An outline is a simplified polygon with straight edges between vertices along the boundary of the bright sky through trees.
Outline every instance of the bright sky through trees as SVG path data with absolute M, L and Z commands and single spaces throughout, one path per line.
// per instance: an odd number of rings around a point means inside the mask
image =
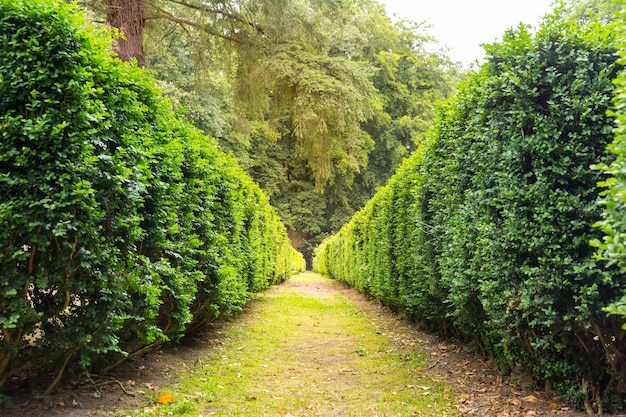
M 426 21 L 432 25 L 429 33 L 436 37 L 441 44 L 449 47 L 451 58 L 462 62 L 465 67 L 484 56 L 484 52 L 480 45 L 486 43 L 491 43 L 502 36 L 506 29 L 517 26 L 521 22 L 535 26 L 539 23 L 541 17 L 551 10 L 552 0 L 440 0 L 436 1 L 428 0 L 381 0 L 390 15 L 398 15 L 403 18 L 419 22 Z

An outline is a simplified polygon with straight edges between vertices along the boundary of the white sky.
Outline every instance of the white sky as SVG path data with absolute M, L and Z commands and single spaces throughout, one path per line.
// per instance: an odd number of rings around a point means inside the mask
M 386 6 L 387 13 L 391 16 L 398 15 L 403 18 L 418 22 L 425 21 L 432 26 L 427 32 L 433 36 L 443 45 L 449 47 L 449 56 L 456 61 L 461 61 L 464 66 L 468 68 L 475 60 L 484 58 L 484 52 L 480 45 L 493 42 L 501 38 L 507 28 L 516 27 L 521 23 L 529 24 L 536 27 L 542 16 L 551 11 L 552 0 L 399 0 L 378 0 Z

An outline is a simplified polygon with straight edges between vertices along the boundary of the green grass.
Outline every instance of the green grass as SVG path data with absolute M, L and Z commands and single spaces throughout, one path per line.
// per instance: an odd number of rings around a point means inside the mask
M 151 405 L 152 414 L 160 416 L 399 416 L 442 416 L 455 414 L 454 400 L 444 382 L 430 377 L 424 372 L 427 357 L 424 353 L 394 345 L 384 336 L 376 333 L 376 328 L 365 314 L 339 293 L 315 294 L 298 291 L 297 286 L 287 285 L 271 289 L 254 299 L 244 313 L 226 327 L 226 343 L 216 347 L 207 347 L 206 355 L 180 372 L 178 385 L 161 388 L 154 398 L 165 392 L 171 393 L 175 401 L 165 405 Z M 328 280 L 318 275 L 307 273 L 293 278 L 289 284 L 313 283 L 320 286 L 329 285 Z M 136 410 L 119 410 L 107 416 L 148 416 L 143 408 Z

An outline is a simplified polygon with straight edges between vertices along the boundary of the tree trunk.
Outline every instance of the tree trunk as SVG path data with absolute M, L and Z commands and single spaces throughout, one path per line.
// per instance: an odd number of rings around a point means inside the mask
M 116 40 L 113 45 L 113 49 L 118 55 L 120 59 L 127 62 L 131 62 L 133 58 L 136 58 L 138 66 L 145 67 L 145 62 L 143 44 L 143 28 L 145 23 L 144 12 L 144 0 L 108 0 L 108 4 L 107 23 L 113 27 L 118 28 L 122 37 Z

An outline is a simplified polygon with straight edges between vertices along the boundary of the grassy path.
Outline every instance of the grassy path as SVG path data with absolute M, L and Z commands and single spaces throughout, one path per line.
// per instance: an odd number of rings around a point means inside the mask
M 574 411 L 553 391 L 544 393 L 524 374 L 501 375 L 491 361 L 484 361 L 467 353 L 467 347 L 446 342 L 416 330 L 414 326 L 341 284 L 312 273 L 304 273 L 259 295 L 249 303 L 241 314 L 181 343 L 130 360 L 110 374 L 95 376 L 95 384 L 81 379 L 71 381 L 41 401 L 33 401 L 28 393 L 11 399 L 14 408 L 9 411 L 8 417 L 125 417 L 178 416 L 201 417 L 215 416 L 340 417 L 444 416 L 501 417 L 584 417 L 584 413 Z M 7 415 L 0 406 L 0 417 Z
M 371 317 L 345 296 L 341 285 L 312 273 L 306 273 L 293 278 L 285 284 L 273 288 L 254 299 L 243 313 L 223 327 L 220 341 L 204 344 L 204 353 L 191 362 L 183 360 L 177 367 L 176 383 L 162 387 L 147 395 L 149 406 L 131 410 L 125 409 L 99 414 L 109 416 L 259 416 L 434 416 L 455 415 L 455 402 L 447 385 L 424 372 L 427 356 L 415 343 L 394 341 L 379 328 L 375 317 Z

